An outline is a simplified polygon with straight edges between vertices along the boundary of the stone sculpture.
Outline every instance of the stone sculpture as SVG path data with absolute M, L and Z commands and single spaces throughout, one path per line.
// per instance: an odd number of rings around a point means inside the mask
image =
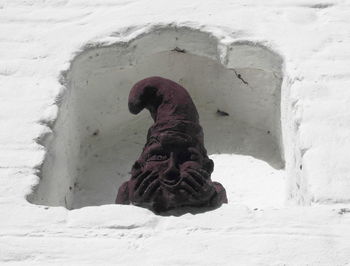
M 198 112 L 188 92 L 180 85 L 170 80 L 159 77 L 151 77 L 140 81 L 134 85 L 130 92 L 128 105 L 131 113 L 137 114 L 145 108 L 148 109 L 155 123 L 148 129 L 147 141 L 140 156 L 132 167 L 131 179 L 123 183 L 119 189 L 116 200 L 116 204 L 132 204 L 148 208 L 158 213 L 172 209 L 184 207 L 218 207 L 223 203 L 227 203 L 226 191 L 220 183 L 211 181 L 210 177 L 214 166 L 213 161 L 209 159 L 204 145 L 203 132 L 199 122 Z

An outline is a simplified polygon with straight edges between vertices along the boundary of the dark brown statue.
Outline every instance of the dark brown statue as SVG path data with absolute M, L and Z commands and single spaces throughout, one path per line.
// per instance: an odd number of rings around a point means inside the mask
M 226 191 L 220 183 L 211 181 L 210 177 L 214 166 L 213 161 L 209 159 L 203 142 L 203 132 L 199 122 L 198 112 L 188 92 L 180 85 L 170 80 L 159 77 L 151 77 L 140 81 L 134 85 L 130 92 L 128 105 L 131 113 L 137 114 L 145 108 L 149 110 L 154 121 L 147 134 L 147 141 L 139 158 L 132 167 L 131 179 L 120 186 L 116 200 L 116 204 L 132 204 L 148 208 L 156 212 L 160 212 L 183 207 L 218 207 L 223 203 L 227 203 Z

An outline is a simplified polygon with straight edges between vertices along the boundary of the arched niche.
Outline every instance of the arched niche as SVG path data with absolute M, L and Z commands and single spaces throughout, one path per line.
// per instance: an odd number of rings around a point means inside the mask
M 132 164 L 138 156 L 145 142 L 147 130 L 152 123 L 150 115 L 145 111 L 136 116 L 129 114 L 127 107 L 127 100 L 130 89 L 134 83 L 148 76 L 161 76 L 173 80 L 188 89 L 199 111 L 201 124 L 204 130 L 206 146 L 209 154 L 245 154 L 264 160 L 277 169 L 284 166 L 281 127 L 281 104 L 282 60 L 277 54 L 262 46 L 247 42 L 233 43 L 219 50 L 219 42 L 215 37 L 207 33 L 187 28 L 170 28 L 155 29 L 138 37 L 127 43 L 118 43 L 104 47 L 89 47 L 74 58 L 64 80 L 66 89 L 59 105 L 59 114 L 53 126 L 53 133 L 44 143 L 47 150 L 45 159 L 40 171 L 40 182 L 28 199 L 31 203 L 55 206 L 64 206 L 69 209 L 113 203 L 120 184 L 129 178 L 129 172 Z

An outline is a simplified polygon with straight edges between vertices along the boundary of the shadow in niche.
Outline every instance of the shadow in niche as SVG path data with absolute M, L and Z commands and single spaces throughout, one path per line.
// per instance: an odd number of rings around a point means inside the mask
M 206 147 L 209 154 L 238 154 L 249 155 L 265 161 L 279 170 L 284 167 L 281 133 L 280 108 L 280 89 L 282 81 L 282 61 L 279 56 L 263 47 L 248 43 L 231 44 L 224 67 L 218 60 L 218 42 L 214 37 L 206 33 L 186 28 L 163 28 L 152 31 L 135 39 L 126 45 L 120 44 L 104 47 L 90 48 L 75 58 L 67 74 L 66 81 L 67 90 L 59 107 L 59 115 L 53 129 L 54 133 L 50 142 L 45 145 L 48 151 L 40 173 L 42 177 L 36 191 L 27 197 L 29 201 L 36 204 L 55 206 L 63 206 L 70 209 L 114 203 L 119 185 L 130 178 L 129 172 L 134 161 L 138 158 L 146 139 L 146 133 L 153 120 L 145 111 L 137 116 L 130 115 L 126 104 L 130 89 L 135 82 L 149 76 L 160 76 L 173 80 L 187 89 L 197 107 L 204 133 Z M 176 47 L 181 48 L 181 52 L 177 51 Z M 218 110 L 229 115 L 223 115 Z

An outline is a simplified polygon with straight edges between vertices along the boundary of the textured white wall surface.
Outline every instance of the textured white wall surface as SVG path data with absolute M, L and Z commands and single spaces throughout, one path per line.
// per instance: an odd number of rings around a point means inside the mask
M 350 2 L 346 0 L 317 1 L 313 0 L 258 1 L 228 0 L 217 1 L 211 0 L 174 1 L 126 0 L 5 0 L 0 3 L 0 264 L 46 265 L 51 264 L 170 265 L 350 265 L 350 174 Z M 216 89 L 223 100 L 230 83 L 237 86 L 239 100 L 225 103 L 233 118 L 249 124 L 247 131 L 226 133 L 225 138 L 235 134 L 257 136 L 251 129 L 270 131 L 272 136 L 257 141 L 258 148 L 237 145 L 234 153 L 254 156 L 273 165 L 267 155 L 279 157 L 281 152 L 286 167 L 267 168 L 267 164 L 254 164 L 251 175 L 259 175 L 262 170 L 283 176 L 285 182 L 256 180 L 245 187 L 253 195 L 267 183 L 266 194 L 279 194 L 271 188 L 286 185 L 283 192 L 286 204 L 253 205 L 234 201 L 214 211 L 195 215 L 171 216 L 157 216 L 146 210 L 132 206 L 103 205 L 105 198 L 84 200 L 85 194 L 79 194 L 79 201 L 74 202 L 75 195 L 69 193 L 69 186 L 75 191 L 74 166 L 81 163 L 78 144 L 88 143 L 79 130 L 86 125 L 99 123 L 97 113 L 89 123 L 88 107 L 97 108 L 108 96 L 102 96 L 94 90 L 101 87 L 102 95 L 109 93 L 108 84 L 115 84 L 122 78 L 118 86 L 126 90 L 135 75 L 136 80 L 161 68 L 153 63 L 158 61 L 165 74 L 181 83 L 181 75 L 187 77 L 183 82 L 200 102 L 199 109 L 205 111 L 205 97 L 214 97 L 212 91 L 204 86 L 205 95 L 190 86 L 200 85 L 200 79 L 191 79 L 181 72 L 183 60 L 196 69 L 202 64 L 208 64 L 206 77 L 222 87 Z M 237 175 L 252 162 L 237 156 L 219 156 L 217 151 L 212 153 L 227 174 Z M 189 52 L 187 59 L 168 56 L 166 60 L 159 53 L 167 53 L 179 46 Z M 179 38 L 179 43 L 153 36 L 160 30 L 172 31 L 168 38 Z M 137 66 L 124 75 L 119 71 L 116 78 L 108 71 L 120 70 L 128 64 Z M 90 53 L 103 50 L 106 58 L 88 60 Z M 114 47 L 124 46 L 126 55 L 113 58 Z M 133 51 L 131 44 L 144 36 L 145 42 Z M 214 152 L 216 143 L 208 129 L 209 145 Z M 103 129 L 108 128 L 112 116 L 103 119 Z M 203 123 L 210 128 L 210 117 L 204 114 Z M 241 78 L 250 85 L 251 93 L 244 91 L 245 85 Z M 119 128 L 127 117 L 120 115 L 121 122 L 113 125 Z M 258 106 L 255 111 L 246 111 L 247 105 Z M 233 192 L 233 197 L 244 199 L 244 195 Z M 86 187 L 99 183 L 84 181 Z M 280 109 L 275 106 L 275 99 L 280 100 Z M 266 92 L 270 83 L 273 87 L 270 94 Z M 117 163 L 134 156 L 128 154 Z M 263 87 L 264 92 L 252 93 Z M 216 74 L 210 73 L 215 69 L 221 69 Z M 93 83 L 84 87 L 85 80 Z M 242 178 L 235 185 L 244 183 Z M 238 79 L 237 69 L 242 71 Z

